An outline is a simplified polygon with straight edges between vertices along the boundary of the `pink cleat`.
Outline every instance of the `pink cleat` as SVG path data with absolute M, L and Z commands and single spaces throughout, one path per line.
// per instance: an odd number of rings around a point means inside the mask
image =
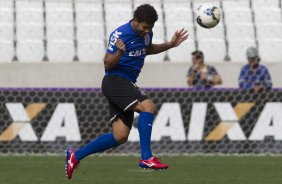
M 65 168 L 66 174 L 69 180 L 70 178 L 71 180 L 72 176 L 73 170 L 77 167 L 80 162 L 81 161 L 76 160 L 75 155 L 74 153 L 76 152 L 72 149 L 67 149 L 66 154 L 66 164 Z
M 142 168 L 146 169 L 148 168 L 156 170 L 161 170 L 166 169 L 170 166 L 169 165 L 161 163 L 159 160 L 159 158 L 152 156 L 154 157 L 152 157 L 147 160 L 142 160 L 140 159 L 139 163 L 139 167 Z

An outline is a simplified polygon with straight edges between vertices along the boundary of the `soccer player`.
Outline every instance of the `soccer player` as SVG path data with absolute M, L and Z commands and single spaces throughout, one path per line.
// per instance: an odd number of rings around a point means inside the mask
M 135 83 L 138 76 L 143 66 L 146 55 L 156 54 L 178 46 L 188 38 L 187 30 L 176 31 L 170 41 L 160 44 L 153 44 L 152 41 L 153 34 L 152 30 L 158 18 L 156 10 L 150 4 L 142 4 L 135 10 L 133 19 L 127 23 L 117 28 L 110 36 L 107 52 L 104 59 L 105 75 L 102 84 L 102 92 L 109 102 L 110 116 L 110 120 L 112 127 L 112 133 L 103 134 L 88 144 L 81 148 L 76 150 L 72 149 L 67 149 L 66 154 L 66 172 L 69 179 L 71 179 L 73 171 L 82 159 L 91 154 L 101 152 L 120 145 L 126 142 L 128 138 L 133 122 L 134 111 L 139 113 L 138 126 L 141 150 L 141 158 L 138 165 L 142 168 L 161 169 L 167 169 L 169 166 L 160 162 L 158 158 L 153 156 L 150 146 L 153 118 L 154 120 L 155 107 L 153 103 L 142 90 L 137 87 Z

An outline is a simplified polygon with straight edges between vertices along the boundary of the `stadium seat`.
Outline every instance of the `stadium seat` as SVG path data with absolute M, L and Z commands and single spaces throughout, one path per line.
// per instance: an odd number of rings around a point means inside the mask
M 44 40 L 44 28 L 42 24 L 34 24 L 28 23 L 30 24 L 24 24 L 17 26 L 16 36 L 17 40 Z
M 280 8 L 275 8 L 269 7 L 267 8 L 263 8 L 255 9 L 254 11 L 255 23 L 257 24 L 261 24 L 267 22 L 275 22 L 282 23 L 281 10 Z
M 154 39 L 159 40 L 163 40 L 165 39 L 164 26 L 162 23 L 158 22 L 156 22 L 153 29 L 153 41 Z
M 224 31 L 224 27 L 223 24 L 218 24 L 217 26 L 211 29 L 207 29 L 203 28 L 202 27 L 198 25 L 196 26 L 197 34 L 197 39 L 200 40 L 206 39 L 204 40 L 213 39 L 225 39 Z
M 84 40 L 84 41 L 87 40 L 91 39 L 92 40 L 99 40 L 104 41 L 104 25 L 100 23 L 90 23 L 86 24 L 85 22 L 85 24 L 81 24 L 78 26 L 77 27 L 77 33 L 76 31 L 77 36 L 77 40 L 81 41 Z
M 0 38 L 0 63 L 8 62 L 12 62 L 13 58 L 14 58 L 15 54 L 14 42 L 10 40 L 1 40 Z
M 54 40 L 56 41 L 51 41 L 47 42 L 47 55 L 50 62 L 72 62 L 74 58 L 75 54 L 74 43 L 73 41 L 61 40 Z
M 266 39 L 264 40 L 259 40 L 259 44 L 258 42 L 259 47 L 259 51 L 262 62 L 282 62 L 282 39 Z
M 105 46 L 104 42 L 99 41 L 95 40 L 87 40 L 83 41 L 78 41 L 77 46 L 77 52 L 78 58 L 80 62 L 94 62 L 103 63 L 103 59 L 105 55 L 106 51 L 105 50 Z
M 46 1 L 45 5 L 46 7 L 46 22 L 47 26 L 51 24 L 62 23 L 66 23 L 73 24 L 74 18 L 72 3 L 73 2 L 62 2 L 50 1 Z
M 59 23 L 67 23 L 72 24 L 74 20 L 73 19 L 73 13 L 72 11 L 68 9 L 64 9 L 60 10 L 61 9 L 57 9 L 53 10 L 49 10 L 46 15 L 46 24 L 49 25 Z
M 184 28 L 188 30 L 189 37 L 188 39 L 196 40 L 195 39 L 195 33 L 194 26 L 189 24 L 186 23 L 188 22 L 180 22 L 174 23 L 176 22 L 170 22 L 170 23 L 166 25 L 166 29 L 167 37 L 168 41 L 172 37 L 177 30 L 182 30 L 180 29 Z
M 239 62 L 246 63 L 247 59 L 246 58 L 246 52 L 247 48 L 251 47 L 256 47 L 256 43 L 254 39 L 233 39 L 228 42 L 228 46 L 229 56 L 232 62 Z
M 43 40 L 38 41 L 36 40 L 26 40 L 24 41 L 18 41 L 17 43 L 17 47 L 16 52 L 19 62 L 40 62 L 43 60 L 44 56 L 44 45 Z
M 2 23 L 13 24 L 14 22 L 14 13 L 12 7 L 11 9 L 6 7 L 1 7 L 0 5 L 0 23 Z
M 43 1 L 32 1 L 28 0 L 30 1 L 15 1 L 16 5 L 16 11 L 32 11 L 36 10 L 41 11 L 43 10 Z
M 255 34 L 254 27 L 252 23 L 233 23 L 235 24 L 230 24 L 226 26 L 227 39 L 229 40 L 236 39 L 255 39 Z
M 175 22 L 175 20 L 182 22 L 187 22 L 187 23 L 192 25 L 193 23 L 193 13 L 190 6 L 190 2 L 184 3 L 176 3 L 167 2 L 169 3 L 164 3 L 165 21 L 166 24 L 168 24 L 172 22 Z
M 192 60 L 191 53 L 196 50 L 195 43 L 195 41 L 191 39 L 188 39 L 179 46 L 176 48 L 175 48 L 168 50 L 168 56 L 171 62 L 189 62 L 189 64 Z
M 33 23 L 44 25 L 43 10 L 44 9 L 35 9 L 33 10 L 23 10 L 17 11 L 16 17 L 17 23 L 17 25 L 23 25 Z
M 61 24 L 57 24 L 49 25 L 47 28 L 47 39 L 48 41 L 57 40 L 70 40 L 70 41 L 74 39 L 74 29 L 72 24 L 65 23 L 67 24 L 59 23 Z
M 274 7 L 279 8 L 279 0 L 254 0 L 253 2 L 252 0 L 252 5 L 253 9 L 255 9 L 263 7 Z
M 93 3 L 81 2 L 79 1 L 75 3 L 76 22 L 76 25 L 78 25 L 86 23 L 102 23 L 104 22 L 103 13 L 102 3 Z
M 236 8 L 250 8 L 250 0 L 226 0 L 228 1 L 224 0 L 226 1 L 222 1 L 222 6 L 223 10 L 231 9 Z
M 126 23 L 127 22 L 132 19 L 132 9 L 130 8 L 124 8 L 126 7 L 121 8 L 121 7 L 117 9 L 113 9 L 111 5 L 107 6 L 105 4 L 106 8 L 105 19 L 108 25 L 109 22 L 110 24 L 118 21 Z
M 258 24 L 257 27 L 257 36 L 258 40 L 265 39 L 275 39 L 282 38 L 282 23 L 265 23 L 263 24 Z
M 247 8 L 235 8 L 231 9 L 228 9 L 224 10 L 224 17 L 226 25 L 237 23 L 253 23 L 253 18 L 251 9 Z
M 226 44 L 224 40 L 220 39 L 216 39 L 212 40 L 199 40 L 198 45 L 198 49 L 202 51 L 204 53 L 205 57 L 205 62 L 209 63 L 210 62 L 220 62 L 224 61 L 226 54 Z
M 5 23 L 0 23 L 0 40 L 12 40 L 10 41 L 14 40 L 14 29 L 13 24 Z

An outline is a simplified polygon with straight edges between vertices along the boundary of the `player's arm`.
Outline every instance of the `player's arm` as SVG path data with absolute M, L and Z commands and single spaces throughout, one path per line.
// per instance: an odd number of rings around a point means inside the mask
M 118 49 L 114 54 L 106 53 L 105 57 L 104 58 L 104 66 L 106 70 L 114 68 L 119 61 L 123 54 L 126 50 L 125 45 L 121 39 L 118 39 L 115 44 Z
M 172 38 L 169 42 L 167 42 L 160 44 L 151 44 L 147 49 L 147 55 L 153 54 L 157 54 L 167 50 L 178 46 L 184 41 L 188 38 L 188 34 L 186 33 L 189 31 L 183 29 L 179 31 L 177 31 L 175 32 Z

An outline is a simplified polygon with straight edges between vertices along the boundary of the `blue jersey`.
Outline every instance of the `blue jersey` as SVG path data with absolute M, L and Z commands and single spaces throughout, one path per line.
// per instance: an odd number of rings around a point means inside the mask
M 266 67 L 262 65 L 259 65 L 254 74 L 249 64 L 246 64 L 241 70 L 239 78 L 239 85 L 240 89 L 251 89 L 256 85 L 261 85 L 265 88 L 267 89 L 271 89 L 272 88 L 272 84 L 270 75 Z
M 152 42 L 153 33 L 152 32 L 143 37 L 139 36 L 133 29 L 130 22 L 129 22 L 119 27 L 111 33 L 109 40 L 108 46 L 107 53 L 111 54 L 115 54 L 118 49 L 115 45 L 116 41 L 120 38 L 124 43 L 126 48 L 126 52 L 122 56 L 115 67 L 111 69 L 104 71 L 106 76 L 116 75 L 121 76 L 135 83 L 138 76 L 144 64 L 144 60 L 146 56 L 146 52 L 147 48 Z

